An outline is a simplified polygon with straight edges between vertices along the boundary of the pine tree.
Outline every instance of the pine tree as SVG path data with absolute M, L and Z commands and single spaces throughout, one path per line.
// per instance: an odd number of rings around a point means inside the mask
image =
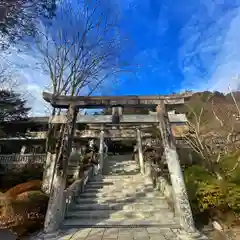
M 56 0 L 0 0 L 0 37 L 2 40 L 0 44 L 0 47 L 4 49 L 4 48 L 8 47 L 11 43 L 15 43 L 19 40 L 26 36 L 36 36 L 39 20 L 50 19 L 55 16 L 56 8 Z
M 20 95 L 20 94 L 13 92 L 15 91 L 7 90 L 0 90 L 0 124 L 4 123 L 9 122 L 26 119 L 28 115 L 30 108 L 26 107 L 26 100 L 22 99 Z

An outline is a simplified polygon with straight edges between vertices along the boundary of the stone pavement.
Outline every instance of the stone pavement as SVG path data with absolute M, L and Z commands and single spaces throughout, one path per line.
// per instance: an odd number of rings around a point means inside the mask
M 73 229 L 58 239 L 63 240 L 118 240 L 165 240 L 186 239 L 191 239 L 186 237 L 184 238 L 179 238 L 177 232 L 170 228 L 148 227 L 146 228 L 93 228 L 77 229 Z
M 84 193 L 79 194 L 76 204 L 67 212 L 66 217 L 62 225 L 62 234 L 56 239 L 67 240 L 111 240 L 109 239 L 128 240 L 132 239 L 139 240 L 156 239 L 160 240 L 177 239 L 207 239 L 201 237 L 197 234 L 195 237 L 191 237 L 180 229 L 178 222 L 173 213 L 170 209 L 163 195 L 159 192 L 153 189 L 150 179 L 140 174 L 134 161 L 130 160 L 132 156 L 120 156 L 109 157 L 104 167 L 104 175 L 98 176 L 87 184 Z

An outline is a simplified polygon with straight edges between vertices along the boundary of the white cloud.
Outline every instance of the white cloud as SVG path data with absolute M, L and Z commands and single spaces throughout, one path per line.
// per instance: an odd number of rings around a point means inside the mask
M 203 9 L 199 9 L 189 22 L 182 30 L 181 36 L 182 44 L 181 48 L 179 50 L 179 66 L 184 76 L 183 88 L 192 88 L 195 90 L 202 90 L 206 89 L 211 90 L 216 90 L 224 92 L 228 92 L 228 85 L 230 84 L 231 88 L 235 90 L 239 88 L 239 80 L 237 80 L 236 75 L 240 75 L 240 34 L 239 30 L 240 22 L 240 8 L 233 8 L 227 11 L 224 11 L 220 1 L 211 1 L 211 5 L 209 1 L 205 4 Z
M 239 30 L 240 22 L 240 7 L 236 12 L 236 13 L 231 22 L 227 30 L 225 39 L 218 57 L 216 61 L 216 68 L 212 75 L 210 81 L 210 85 L 211 83 L 213 89 L 217 89 L 224 92 L 228 91 L 228 83 L 230 84 L 232 89 L 238 89 L 240 83 L 238 78 L 236 78 L 236 75 L 240 75 L 240 34 Z
M 29 51 L 25 50 L 19 52 L 17 48 L 11 47 L 8 51 L 1 55 L 6 61 L 11 73 L 11 77 L 16 80 L 17 84 L 14 90 L 20 92 L 24 97 L 27 101 L 28 106 L 32 109 L 30 115 L 46 115 L 46 112 L 49 112 L 49 108 L 47 103 L 43 100 L 42 95 L 42 91 L 48 86 L 50 82 L 49 80 L 49 76 L 40 68 L 39 63 L 41 63 L 41 58 L 38 51 L 32 51 L 34 50 Z

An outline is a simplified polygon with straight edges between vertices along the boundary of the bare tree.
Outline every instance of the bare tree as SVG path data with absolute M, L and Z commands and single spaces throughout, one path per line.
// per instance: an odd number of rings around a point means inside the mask
M 122 49 L 121 37 L 117 30 L 114 20 L 111 16 L 110 11 L 107 7 L 102 5 L 100 0 L 94 0 L 90 1 L 84 0 L 74 4 L 74 9 L 70 1 L 61 2 L 56 25 L 53 23 L 50 28 L 46 27 L 46 32 L 39 35 L 40 43 L 39 48 L 42 54 L 45 66 L 50 75 L 51 81 L 52 92 L 57 95 L 79 95 L 83 89 L 88 88 L 88 94 L 90 94 L 106 80 L 109 76 L 122 71 L 123 64 L 120 63 L 119 54 Z
M 121 72 L 127 70 L 127 65 L 121 62 L 120 54 L 123 49 L 123 42 L 117 28 L 116 19 L 114 15 L 115 10 L 109 7 L 100 0 L 85 0 L 74 2 L 73 6 L 70 1 L 61 1 L 56 24 L 53 23 L 50 27 L 46 26 L 45 31 L 38 35 L 38 47 L 43 56 L 44 68 L 49 74 L 51 82 L 51 90 L 55 96 L 60 95 L 76 96 L 79 95 L 90 95 L 112 77 L 116 76 Z M 47 144 L 47 164 L 43 182 L 47 183 L 42 187 L 47 193 L 51 189 L 48 211 L 46 216 L 45 227 L 45 231 L 51 231 L 55 229 L 57 224 L 55 220 L 58 216 L 57 206 L 62 196 L 65 185 L 66 171 L 71 145 L 71 135 L 74 130 L 74 123 L 73 119 L 76 113 L 71 105 L 66 114 L 68 121 L 60 126 L 49 124 L 49 128 Z M 60 110 L 53 109 L 52 115 L 60 114 Z
M 211 94 L 202 104 L 201 108 L 197 111 L 193 108 L 187 104 L 185 105 L 188 107 L 189 111 L 193 117 L 191 121 L 188 121 L 189 133 L 181 135 L 182 137 L 192 150 L 198 154 L 202 160 L 204 167 L 218 179 L 222 179 L 222 173 L 219 168 L 219 163 L 226 154 L 236 151 L 239 147 L 236 139 L 236 135 L 238 135 L 238 131 L 237 126 L 232 109 L 229 109 L 227 105 L 221 104 L 215 104 L 213 98 L 213 94 Z M 211 106 L 211 113 L 214 119 L 210 119 L 207 123 L 204 119 L 203 121 L 203 116 L 205 112 L 209 111 L 209 106 Z M 235 109 L 235 113 L 238 109 L 237 104 L 232 95 L 234 101 Z M 234 168 L 238 167 L 236 165 Z
M 73 96 L 80 95 L 90 95 L 103 84 L 105 80 L 112 78 L 122 71 L 126 71 L 127 65 L 120 62 L 119 54 L 123 49 L 123 43 L 116 24 L 116 16 L 111 14 L 116 11 L 104 5 L 104 1 L 96 0 L 83 0 L 74 2 L 74 8 L 70 1 L 60 1 L 59 4 L 58 14 L 54 22 L 50 25 L 44 26 L 44 30 L 38 36 L 37 45 L 42 55 L 44 64 L 43 67 L 49 74 L 51 82 L 50 87 L 54 95 L 69 95 Z M 48 149 L 50 140 L 56 133 L 57 128 L 49 123 L 49 136 L 46 144 Z M 60 114 L 60 109 L 57 113 L 54 108 L 51 115 Z

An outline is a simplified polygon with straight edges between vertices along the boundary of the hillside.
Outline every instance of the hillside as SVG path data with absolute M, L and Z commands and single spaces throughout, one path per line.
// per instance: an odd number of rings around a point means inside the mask
M 233 128 L 240 131 L 238 118 L 239 114 L 238 110 L 231 95 L 231 94 L 224 95 L 224 94 L 217 92 L 212 93 L 207 91 L 205 92 L 200 92 L 196 93 L 186 102 L 184 106 L 178 108 L 179 111 L 186 113 L 187 117 L 193 124 L 200 123 L 200 127 L 208 131 L 212 131 L 217 130 L 218 132 L 223 130 L 223 128 L 231 132 Z M 240 92 L 234 92 L 233 94 L 236 100 L 238 105 L 240 106 Z M 199 117 L 201 114 L 201 120 L 199 121 Z

